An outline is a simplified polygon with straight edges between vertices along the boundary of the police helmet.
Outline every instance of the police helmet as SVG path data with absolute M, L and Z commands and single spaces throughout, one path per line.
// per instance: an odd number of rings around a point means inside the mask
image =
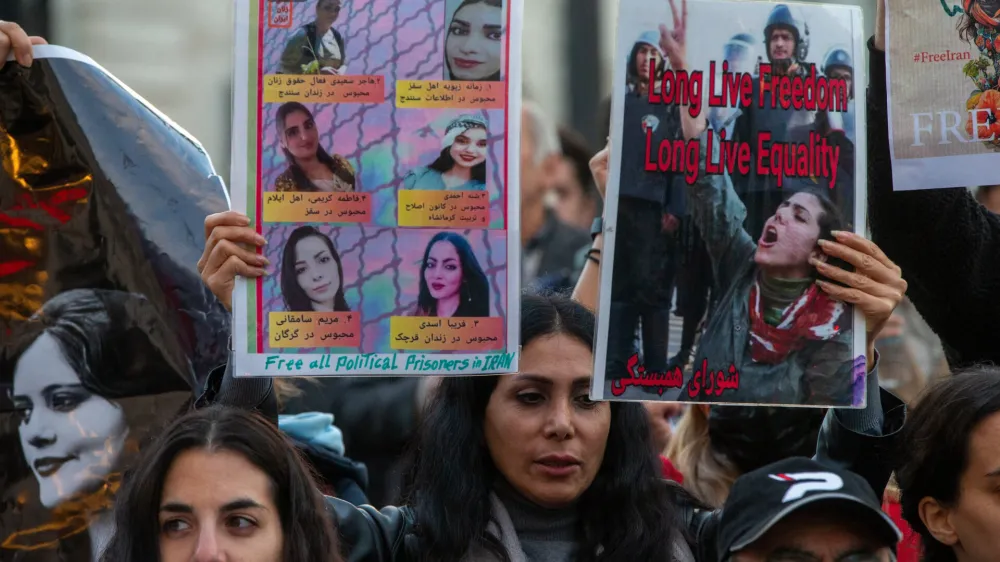
M 849 69 L 853 74 L 853 61 L 849 52 L 844 47 L 835 47 L 828 52 L 824 59 L 821 70 L 824 74 L 828 74 L 833 67 L 844 67 Z
M 805 22 L 795 18 L 789 6 L 782 4 L 778 4 L 771 12 L 766 23 L 764 31 L 764 38 L 765 48 L 768 48 L 772 31 L 777 27 L 782 27 L 792 30 L 796 40 L 795 59 L 799 61 L 805 61 L 808 54 L 809 40 L 809 31 L 808 26 Z

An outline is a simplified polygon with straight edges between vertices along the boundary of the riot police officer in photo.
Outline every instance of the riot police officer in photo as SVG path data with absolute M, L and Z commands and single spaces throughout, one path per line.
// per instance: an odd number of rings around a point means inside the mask
M 806 61 L 809 51 L 809 28 L 806 22 L 796 17 L 788 5 L 778 4 L 773 8 L 764 27 L 763 42 L 771 75 L 807 76 L 813 66 Z M 753 101 L 751 106 L 742 108 L 732 133 L 735 140 L 749 143 L 752 151 L 751 161 L 756 162 L 757 137 L 759 132 L 770 132 L 772 142 L 788 142 L 790 128 L 811 124 L 814 118 L 813 112 L 771 106 L 771 92 L 760 93 L 760 79 L 754 79 L 753 84 Z M 758 176 L 755 170 L 743 177 L 737 175 L 733 177 L 734 188 L 747 207 L 747 218 L 744 226 L 754 240 L 759 239 L 766 219 L 772 215 L 783 198 L 774 176 Z M 764 103 L 760 103 L 762 94 Z

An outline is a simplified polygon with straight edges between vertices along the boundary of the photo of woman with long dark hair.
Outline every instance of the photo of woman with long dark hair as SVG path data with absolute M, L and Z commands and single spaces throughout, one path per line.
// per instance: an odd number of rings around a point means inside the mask
M 465 236 L 451 232 L 440 232 L 431 239 L 426 248 L 420 270 L 420 287 L 415 316 L 440 317 L 486 317 L 490 316 L 489 293 L 489 282 Z
M 287 192 L 349 192 L 355 190 L 355 172 L 353 167 L 343 156 L 327 153 L 319 143 L 319 133 L 313 114 L 303 104 L 296 102 L 288 102 L 279 107 L 276 117 L 276 126 L 282 151 L 289 166 L 276 180 L 275 185 L 276 191 Z
M 33 503 L 53 513 L 51 521 L 0 538 L 5 549 L 41 549 L 47 543 L 60 550 L 90 551 L 79 559 L 95 560 L 114 529 L 110 511 L 122 472 L 126 468 L 130 450 L 178 413 L 190 396 L 195 382 L 179 376 L 183 367 L 163 353 L 168 346 L 151 338 L 163 329 L 145 298 L 130 293 L 84 289 L 64 292 L 49 300 L 27 324 L 26 338 L 14 343 L 13 382 L 7 396 L 17 414 L 21 453 L 37 487 L 31 485 L 15 492 L 28 513 Z
M 294 312 L 346 312 L 350 310 L 344 295 L 344 286 L 343 268 L 340 256 L 330 238 L 312 226 L 302 226 L 293 231 L 283 249 L 281 260 L 280 287 L 287 311 Z
M 437 158 L 430 165 L 412 170 L 404 179 L 404 189 L 429 190 L 486 190 L 486 162 L 488 147 L 488 125 L 485 119 L 474 115 L 463 115 L 452 121 L 445 130 L 441 151 Z
M 448 28 L 445 43 L 447 79 L 467 81 L 500 81 L 503 56 L 503 38 L 505 34 L 505 24 L 502 0 L 464 0 L 455 11 Z
M 344 74 L 346 70 L 346 47 L 343 35 L 332 26 L 338 20 L 342 9 L 342 0 L 318 0 L 316 6 L 316 19 L 298 30 L 287 42 L 281 58 L 281 72 L 285 74 Z

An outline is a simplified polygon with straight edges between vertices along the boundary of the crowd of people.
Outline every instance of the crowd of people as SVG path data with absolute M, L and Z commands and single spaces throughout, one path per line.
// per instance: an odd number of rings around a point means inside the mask
M 889 159 L 885 59 L 885 4 L 880 0 L 869 50 L 868 143 L 868 201 L 871 241 L 850 232 L 811 238 L 807 262 L 840 285 L 823 287 L 830 299 L 858 306 L 868 320 L 865 408 L 812 409 L 591 401 L 603 232 L 601 224 L 611 147 L 594 152 L 572 129 L 558 128 L 536 104 L 524 102 L 520 163 L 523 294 L 520 304 L 520 373 L 501 376 L 399 378 L 235 379 L 229 364 L 213 372 L 192 408 L 144 440 L 104 516 L 102 537 L 91 533 L 91 549 L 103 562 L 180 561 L 313 562 L 453 561 L 544 562 L 644 560 L 682 562 L 991 562 L 1000 532 L 1000 374 L 996 324 L 1000 224 L 992 188 L 894 192 Z M 682 208 L 656 192 L 655 178 L 639 177 L 619 192 L 619 207 L 657 216 L 619 231 L 614 271 L 664 285 L 655 302 L 635 303 L 629 291 L 611 296 L 611 314 L 635 315 L 641 329 L 615 335 L 616 354 L 641 350 L 661 368 L 686 363 L 697 345 L 727 353 L 727 342 L 700 337 L 705 323 L 734 294 L 744 301 L 752 283 L 777 269 L 751 250 L 767 224 L 742 224 L 728 206 Z M 237 277 L 256 278 L 266 274 L 252 249 L 263 244 L 245 215 L 229 210 L 205 217 L 206 246 L 197 267 L 204 284 L 228 310 Z M 24 448 L 42 450 L 52 442 L 31 424 L 62 406 L 47 380 L 84 390 L 95 371 L 83 341 L 81 352 L 47 374 L 15 370 L 12 399 L 20 415 Z M 82 312 L 78 320 L 52 300 L 43 336 L 25 352 L 55 357 L 62 338 L 113 328 L 114 317 Z M 684 32 L 683 24 L 637 41 L 631 58 L 666 56 L 674 69 L 684 67 Z M 11 22 L 0 22 L 0 62 L 11 52 L 20 65 L 31 66 L 32 46 L 45 43 Z M 344 39 L 312 29 L 302 43 L 327 49 L 334 68 L 341 67 Z M 684 316 L 683 343 L 676 357 L 668 354 L 664 326 L 672 313 Z M 705 115 L 675 123 L 686 137 L 703 139 L 716 119 Z M 737 265 L 744 274 L 734 286 L 718 287 L 713 272 Z M 109 436 L 126 434 L 128 423 L 109 400 L 95 406 L 123 418 L 106 429 Z M 715 263 L 713 245 L 747 247 L 728 263 Z M 790 198 L 825 215 L 822 198 L 800 190 Z M 821 264 L 813 258 L 826 252 L 854 265 L 851 271 Z M 756 201 L 780 221 L 787 201 Z M 288 64 L 301 67 L 302 44 L 285 53 Z M 784 41 L 796 41 L 796 29 L 776 20 Z M 114 305 L 94 291 L 97 312 Z M 354 182 L 331 167 L 330 181 Z M 749 196 L 740 190 L 698 199 Z M 156 361 L 146 357 L 135 364 L 154 369 Z M 76 401 L 97 400 L 79 389 Z M 334 12 L 340 2 L 320 2 Z

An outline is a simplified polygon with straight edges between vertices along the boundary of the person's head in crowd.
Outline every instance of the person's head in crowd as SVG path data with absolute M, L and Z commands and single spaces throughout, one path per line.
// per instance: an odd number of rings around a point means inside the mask
M 736 482 L 723 508 L 718 531 L 718 562 L 889 562 L 894 559 L 892 549 L 902 535 L 888 516 L 882 512 L 880 500 L 861 476 L 845 470 L 826 466 L 816 461 L 802 457 L 792 457 L 742 475 Z
M 929 386 L 909 416 L 900 443 L 896 471 L 903 516 L 924 543 L 926 562 L 993 562 L 1000 551 L 1000 504 L 997 493 L 1000 488 L 1000 370 L 993 367 L 981 367 L 944 379 Z
M 650 74 L 651 67 L 655 69 L 653 73 L 661 71 L 665 58 L 659 46 L 660 35 L 658 31 L 649 30 L 642 33 L 636 41 L 629 55 L 626 71 L 627 86 L 629 90 L 636 93 L 643 94 L 647 92 L 651 81 L 656 79 L 655 75 Z
M 15 359 L 10 397 L 20 422 L 18 429 L 23 456 L 37 480 L 39 502 L 48 509 L 104 489 L 122 467 L 128 439 L 137 442 L 156 420 L 148 419 L 150 415 L 173 416 L 183 400 L 175 401 L 170 412 L 157 411 L 151 403 L 139 406 L 138 401 L 173 392 L 192 392 L 195 381 L 183 378 L 184 365 L 164 354 L 165 342 L 153 340 L 165 334 L 146 298 L 123 292 L 83 289 L 64 292 L 49 300 L 28 323 L 30 336 Z
M 1000 214 L 1000 185 L 995 185 L 991 186 L 981 186 L 976 189 L 976 198 L 979 203 L 983 205 L 986 209 L 995 214 Z
M 832 231 L 846 229 L 846 223 L 840 209 L 830 198 L 823 188 L 809 187 L 792 193 L 780 204 L 774 215 L 766 221 L 754 258 L 762 273 L 772 278 L 793 279 L 804 279 L 816 276 L 816 269 L 810 260 L 824 261 L 828 258 L 819 246 L 819 240 L 833 240 Z
M 342 8 L 342 0 L 318 0 L 316 8 L 316 17 L 315 21 L 318 29 L 329 29 L 339 18 Z
M 709 433 L 709 405 L 692 405 L 683 413 L 671 438 L 665 454 L 684 477 L 683 486 L 693 495 L 701 501 L 714 508 L 721 507 L 729 493 L 730 488 L 741 473 L 734 463 L 721 452 L 713 447 Z
M 424 553 L 429 560 L 457 560 L 477 551 L 483 560 L 505 553 L 501 540 L 487 530 L 496 513 L 492 499 L 554 513 L 574 512 L 577 521 L 568 541 L 578 541 L 582 559 L 589 559 L 603 547 L 603 559 L 669 560 L 679 536 L 674 518 L 672 487 L 660 481 L 658 460 L 654 455 L 644 408 L 638 403 L 590 401 L 589 392 L 593 363 L 595 317 L 585 307 L 564 297 L 524 294 L 521 301 L 521 354 L 518 374 L 505 376 L 454 377 L 443 380 L 425 411 L 425 420 L 413 450 L 415 455 L 409 479 L 408 502 L 414 510 Z
M 281 149 L 288 164 L 288 174 L 295 187 L 294 191 L 321 191 L 309 178 L 305 169 L 317 161 L 325 166 L 338 178 L 350 186 L 354 186 L 355 180 L 354 172 L 349 163 L 342 157 L 333 158 L 321 145 L 319 139 L 319 131 L 312 112 L 304 105 L 298 102 L 286 102 L 278 108 L 275 121 Z
M 808 54 L 809 38 L 808 28 L 805 23 L 796 18 L 788 5 L 778 4 L 771 12 L 766 22 L 764 30 L 764 41 L 768 59 L 774 65 L 789 65 L 796 62 L 803 62 Z M 780 72 L 780 67 L 774 70 Z
M 553 207 L 558 218 L 565 223 L 589 231 L 594 218 L 600 215 L 602 208 L 602 201 L 599 193 L 593 184 L 589 167 L 589 162 L 592 154 L 585 141 L 579 133 L 565 127 L 558 128 L 563 157 L 556 168 L 551 192 Z
M 451 172 L 457 169 L 468 170 L 469 178 L 481 184 L 486 184 L 486 163 L 488 148 L 488 126 L 486 121 L 481 117 L 473 115 L 464 115 L 450 122 L 446 129 L 440 156 L 428 167 L 443 174 Z
M 420 286 L 418 300 L 418 315 L 438 317 L 489 317 L 489 282 L 470 245 L 464 236 L 453 232 L 440 232 L 431 239 L 426 247 L 420 269 Z
M 821 70 L 824 75 L 828 78 L 838 80 L 844 80 L 847 84 L 847 89 L 853 98 L 853 61 L 851 56 L 847 49 L 842 47 L 835 47 L 830 50 L 824 58 L 823 64 Z
M 501 67 L 503 59 L 503 39 L 505 28 L 502 0 L 465 0 L 456 10 L 449 25 L 445 43 L 446 63 L 450 79 L 469 81 L 495 81 L 501 79 Z
M 289 237 L 282 251 L 280 281 L 281 291 L 287 310 L 293 312 L 344 312 L 350 310 L 344 295 L 344 279 L 341 258 L 330 238 L 311 225 L 296 228 Z
M 737 477 L 784 458 L 813 454 L 824 415 L 822 410 L 803 408 L 790 408 L 698 405 L 690 407 L 684 414 L 672 439 L 667 456 L 675 461 L 675 465 L 685 477 L 684 486 L 702 501 L 714 507 L 721 507 Z
M 625 69 L 625 81 L 629 91 L 644 95 L 649 89 L 650 81 L 656 80 L 656 74 L 662 70 L 665 58 L 660 47 L 660 32 L 651 30 L 642 33 L 632 46 L 632 50 L 628 56 L 628 63 Z M 650 68 L 654 70 L 650 75 Z
M 164 562 L 235 560 L 250 562 L 339 562 L 335 531 L 314 477 L 296 450 L 273 424 L 253 413 L 217 406 L 191 412 L 177 420 L 145 451 L 136 466 L 126 474 L 115 513 L 116 530 L 102 558 L 106 562 L 136 561 L 154 559 Z
M 562 155 L 556 126 L 536 103 L 527 100 L 523 104 L 520 164 L 521 186 L 520 184 L 522 214 L 534 207 L 541 207 L 544 203 L 544 199 L 552 184 L 554 174 Z

